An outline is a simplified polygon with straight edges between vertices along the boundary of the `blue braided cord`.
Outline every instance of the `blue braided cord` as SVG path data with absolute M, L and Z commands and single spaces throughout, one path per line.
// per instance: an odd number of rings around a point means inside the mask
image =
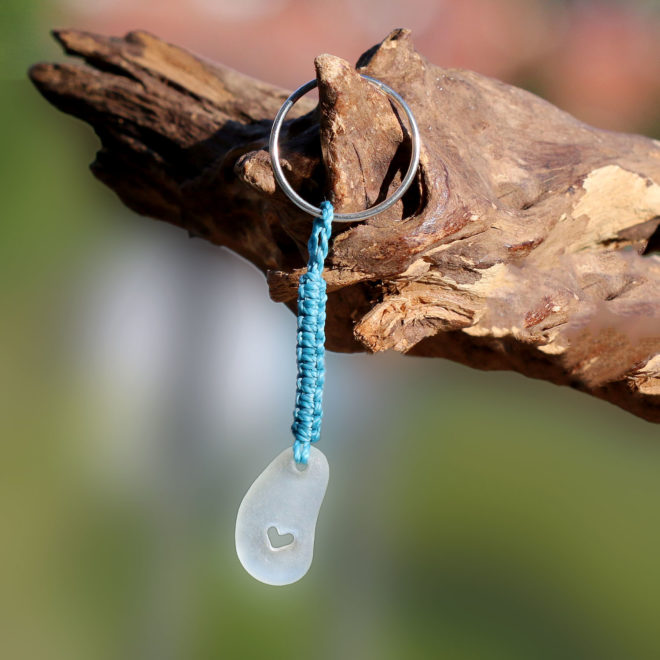
M 293 446 L 294 458 L 297 463 L 307 464 L 310 451 L 310 443 L 318 441 L 320 437 L 322 414 L 322 400 L 325 377 L 325 328 L 327 295 L 325 281 L 321 275 L 328 252 L 328 244 L 334 212 L 332 204 L 328 201 L 321 203 L 322 215 L 314 219 L 312 231 L 308 244 L 309 259 L 306 273 L 300 277 L 298 293 L 297 338 L 296 354 L 297 358 L 297 370 L 296 395 L 292 429 L 295 440 Z

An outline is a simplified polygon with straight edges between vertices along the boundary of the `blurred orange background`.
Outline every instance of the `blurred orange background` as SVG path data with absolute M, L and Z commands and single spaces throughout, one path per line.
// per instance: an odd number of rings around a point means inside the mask
M 328 355 L 323 449 L 331 464 L 330 486 L 319 522 L 314 565 L 302 582 L 287 588 L 265 587 L 243 572 L 233 550 L 234 517 L 243 494 L 257 474 L 288 443 L 295 382 L 295 319 L 286 309 L 269 301 L 263 277 L 247 264 L 172 227 L 133 215 L 85 169 L 100 144 L 88 127 L 48 106 L 27 81 L 26 70 L 35 61 L 63 58 L 47 34 L 51 27 L 74 27 L 116 35 L 140 28 L 261 79 L 293 89 L 313 76 L 313 57 L 326 51 L 352 61 L 395 27 L 410 27 L 418 50 L 437 65 L 468 67 L 530 89 L 593 125 L 660 137 L 660 5 L 652 1 L 382 0 L 150 0 L 4 0 L 0 13 L 0 111 L 3 239 L 0 243 L 0 292 L 5 313 L 0 324 L 0 434 L 0 658 L 62 659 L 373 658 L 656 660 L 660 657 L 660 528 L 660 435 L 657 427 L 585 395 L 512 374 L 482 373 L 449 363 L 391 355 Z

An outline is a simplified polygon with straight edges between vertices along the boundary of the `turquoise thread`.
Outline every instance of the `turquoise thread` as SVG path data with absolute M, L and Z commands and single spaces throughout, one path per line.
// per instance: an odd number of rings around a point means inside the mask
M 309 258 L 306 272 L 300 277 L 298 293 L 297 322 L 297 343 L 296 347 L 297 367 L 296 395 L 292 429 L 295 440 L 293 446 L 294 459 L 298 463 L 307 464 L 310 451 L 310 444 L 319 440 L 322 420 L 322 400 L 325 376 L 325 353 L 326 285 L 322 273 L 328 252 L 328 244 L 334 212 L 333 206 L 328 200 L 321 203 L 322 216 L 314 218 L 311 236 L 308 243 Z

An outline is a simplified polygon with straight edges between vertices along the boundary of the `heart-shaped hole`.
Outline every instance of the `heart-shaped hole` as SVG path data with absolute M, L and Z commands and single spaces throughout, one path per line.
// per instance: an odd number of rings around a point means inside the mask
M 267 535 L 272 549 L 280 549 L 288 546 L 292 544 L 294 540 L 294 536 L 290 533 L 280 534 L 275 526 L 270 526 L 267 531 Z

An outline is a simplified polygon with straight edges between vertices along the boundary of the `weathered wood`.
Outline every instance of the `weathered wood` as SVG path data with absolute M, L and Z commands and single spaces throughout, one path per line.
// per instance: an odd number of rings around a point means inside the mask
M 407 30 L 397 30 L 361 57 L 356 70 L 384 80 L 406 98 L 418 120 L 423 142 L 420 169 L 414 185 L 392 209 L 365 222 L 335 227 L 326 276 L 329 285 L 328 346 L 335 351 L 395 350 L 416 355 L 445 357 L 481 369 L 512 369 L 529 376 L 571 386 L 607 400 L 649 420 L 660 423 L 660 255 L 652 253 L 660 241 L 660 143 L 647 138 L 604 131 L 586 125 L 530 93 L 468 71 L 444 69 L 430 64 L 413 49 Z M 304 264 L 310 218 L 295 208 L 276 187 L 266 149 L 271 121 L 288 92 L 201 60 L 142 31 L 112 39 L 73 30 L 54 33 L 67 53 L 84 58 L 85 64 L 37 64 L 29 73 L 41 93 L 58 108 L 91 123 L 103 143 L 91 170 L 133 210 L 183 227 L 193 234 L 237 251 L 267 274 L 272 298 L 294 306 L 297 279 Z M 294 187 L 313 204 L 328 196 L 340 211 L 358 210 L 383 199 L 398 183 L 409 159 L 408 131 L 387 99 L 341 59 L 322 54 L 315 60 L 320 106 L 305 98 L 296 105 L 283 131 L 284 166 Z

